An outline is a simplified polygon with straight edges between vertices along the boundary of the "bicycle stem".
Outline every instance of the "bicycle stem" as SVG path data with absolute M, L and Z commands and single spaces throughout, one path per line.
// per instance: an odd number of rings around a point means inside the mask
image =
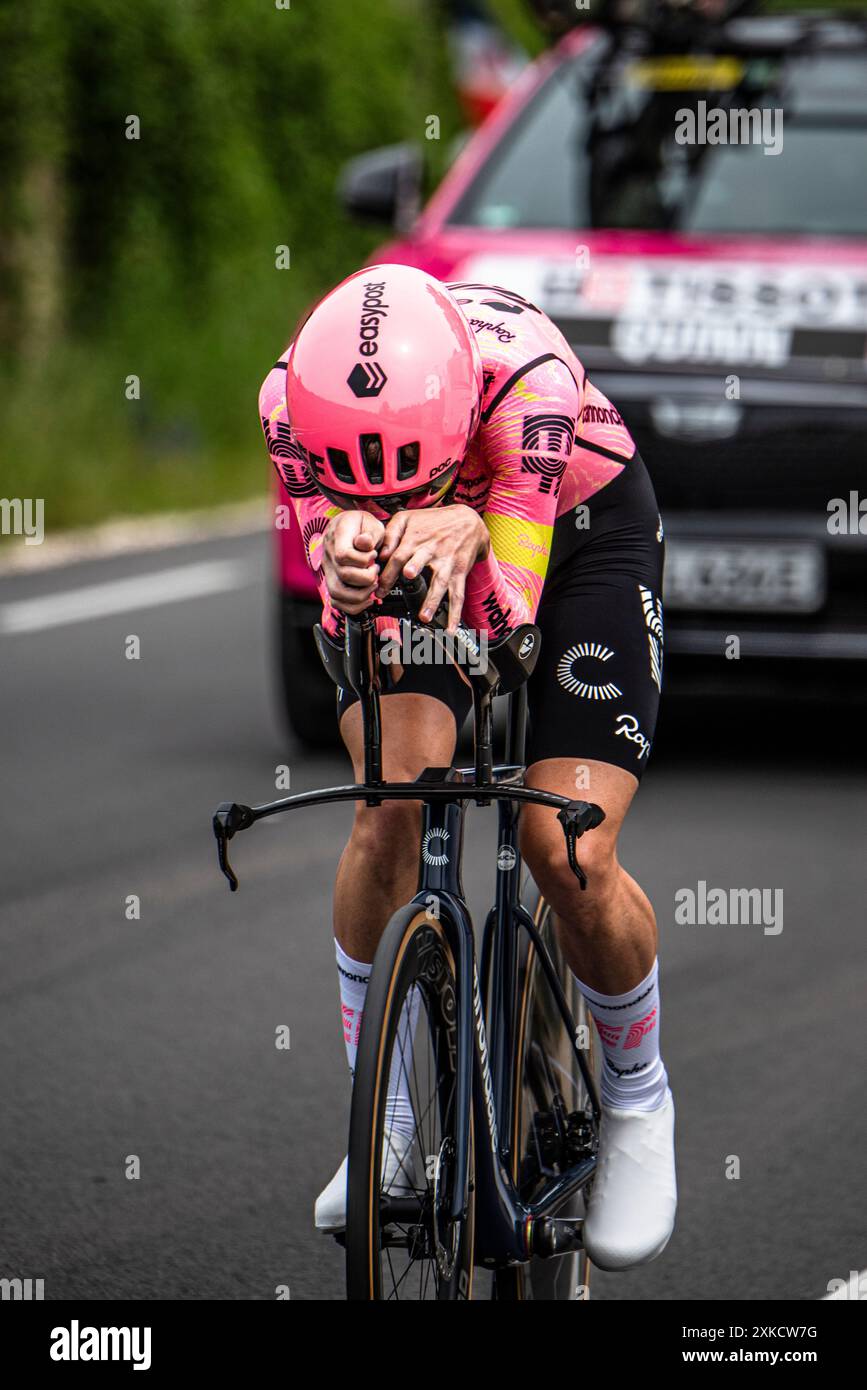
M 358 617 L 347 617 L 345 623 L 343 665 L 346 680 L 359 699 L 364 733 L 364 754 L 365 782 L 374 785 L 382 781 L 382 764 L 380 696 L 381 686 L 376 648 L 376 617 L 382 614 L 368 609 Z M 455 668 L 470 688 L 473 700 L 474 754 L 477 783 L 491 783 L 493 770 L 493 695 L 500 678 L 498 670 L 491 664 L 468 677 L 457 663 Z M 399 594 L 410 617 L 416 619 L 427 595 L 427 584 L 422 574 L 415 579 L 403 582 Z M 434 616 L 427 624 L 439 644 L 448 631 L 448 603 L 443 602 Z M 469 630 L 459 623 L 453 639 L 471 654 L 478 656 L 478 645 Z

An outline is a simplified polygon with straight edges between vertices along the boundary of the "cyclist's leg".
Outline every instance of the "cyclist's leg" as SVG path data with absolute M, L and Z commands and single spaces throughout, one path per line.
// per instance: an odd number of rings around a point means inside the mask
M 652 492 L 642 466 L 631 477 L 625 474 L 604 490 L 609 495 L 591 518 L 590 538 L 546 587 L 538 619 L 543 632 L 542 653 L 530 685 L 529 782 L 569 797 L 596 801 L 606 812 L 606 822 L 579 841 L 578 856 L 590 879 L 584 892 L 569 867 L 562 832 L 552 812 L 536 807 L 522 811 L 521 849 L 542 892 L 555 910 L 563 950 L 597 1023 L 604 1058 L 599 1167 L 585 1233 L 590 1257 L 607 1268 L 623 1268 L 655 1257 L 665 1247 L 673 1226 L 676 1195 L 673 1149 L 673 1105 L 659 1049 L 659 995 L 654 914 L 646 895 L 617 861 L 617 839 L 647 761 L 656 721 L 662 670 L 661 543 Z
M 396 909 L 413 897 L 417 884 L 422 803 L 392 801 L 373 808 L 357 802 L 353 827 L 337 872 L 334 902 L 334 934 L 343 949 L 357 960 L 372 960 L 381 934 Z M 405 667 L 397 688 L 381 697 L 383 777 L 392 781 L 412 780 L 427 766 L 449 766 L 453 757 L 459 730 L 472 699 L 465 684 L 451 665 Z M 364 780 L 363 734 L 359 704 L 351 692 L 343 692 L 339 701 L 341 735 L 352 759 L 356 782 Z
M 536 761 L 528 770 L 526 783 L 575 799 L 588 799 L 600 805 L 607 815 L 604 823 L 579 841 L 578 859 L 588 876 L 587 890 L 582 891 L 567 861 L 563 833 L 559 821 L 543 808 L 527 807 L 522 814 L 522 846 L 533 876 L 557 916 L 560 942 L 571 970 L 595 990 L 619 994 L 647 975 L 657 951 L 657 933 L 654 912 L 644 892 L 618 861 L 617 844 L 622 824 L 639 784 L 633 775 L 618 767 L 590 758 L 569 757 Z M 576 789 L 576 776 L 582 784 Z
M 413 897 L 417 884 L 421 818 L 420 802 L 385 802 L 376 808 L 357 803 L 352 831 L 337 872 L 334 900 L 334 929 L 344 1037 L 350 1073 L 354 1072 L 366 996 L 377 944 L 394 912 Z M 398 683 L 400 688 L 381 696 L 382 763 L 384 779 L 391 781 L 413 780 L 426 766 L 450 764 L 470 697 L 464 684 L 451 666 L 406 667 Z M 415 1128 L 410 1091 L 413 1040 L 419 1003 L 417 992 L 402 1019 L 400 1040 L 393 1057 L 386 1107 L 388 1138 L 383 1157 L 383 1182 L 386 1189 L 396 1193 L 414 1184 L 412 1144 Z M 342 690 L 338 700 L 340 731 L 353 762 L 356 782 L 364 780 L 363 728 L 358 703 L 351 691 Z M 346 1211 L 346 1160 L 316 1201 L 316 1227 L 329 1233 L 344 1229 Z
M 563 950 L 572 970 L 596 990 L 620 994 L 646 977 L 656 953 L 656 925 L 649 899 L 617 861 L 617 841 L 648 759 L 659 705 L 662 667 L 662 618 L 660 596 L 664 550 L 655 499 L 643 462 L 636 456 L 620 476 L 590 500 L 587 536 L 568 553 L 547 582 L 537 618 L 542 631 L 541 656 L 529 686 L 528 783 L 599 803 L 606 812 L 606 821 L 579 841 L 579 859 L 588 872 L 589 886 L 583 892 L 568 866 L 562 830 L 550 810 L 526 807 L 522 815 L 522 848 L 539 886 L 560 920 Z
M 618 833 L 637 785 L 630 773 L 602 762 L 586 758 L 579 765 L 590 774 L 587 796 L 606 810 L 606 821 L 579 841 L 578 858 L 588 876 L 587 890 L 582 890 L 568 863 L 561 827 L 545 808 L 532 808 L 523 827 L 522 847 L 536 883 L 554 911 L 558 937 L 566 959 L 596 1021 L 604 1058 L 602 1097 L 607 1106 L 653 1111 L 667 1102 L 669 1082 L 659 1049 L 660 1006 L 655 915 L 643 890 L 617 861 Z M 529 783 L 574 798 L 575 760 L 571 759 L 550 759 L 534 763 L 528 774 Z
M 387 801 L 373 808 L 356 801 L 353 828 L 337 869 L 334 898 L 334 931 L 349 1070 L 354 1070 L 357 1043 L 370 969 L 382 932 L 396 910 L 412 898 L 417 888 L 421 819 L 421 802 Z M 427 664 L 400 668 L 397 680 L 390 678 L 381 699 L 382 769 L 386 781 L 411 781 L 428 765 L 448 765 L 452 759 L 459 731 L 470 701 L 469 691 L 452 665 Z M 359 702 L 350 690 L 341 690 L 338 698 L 339 728 L 354 765 L 356 782 L 364 780 L 363 730 Z
M 589 758 L 539 760 L 528 772 L 529 782 L 570 797 L 585 796 L 606 809 L 607 821 L 578 841 L 578 857 L 589 878 L 584 893 L 568 865 L 561 827 L 538 807 L 526 820 L 521 846 L 538 886 L 555 911 L 558 939 L 596 1025 L 602 1052 L 601 1118 L 598 1163 L 584 1227 L 584 1245 L 593 1263 L 610 1270 L 627 1269 L 656 1258 L 665 1249 L 674 1227 L 677 1199 L 674 1141 L 674 1105 L 660 1048 L 661 1009 L 654 913 L 644 893 L 617 861 L 617 835 L 637 785 L 623 769 Z M 589 787 L 575 792 L 576 762 L 589 770 Z

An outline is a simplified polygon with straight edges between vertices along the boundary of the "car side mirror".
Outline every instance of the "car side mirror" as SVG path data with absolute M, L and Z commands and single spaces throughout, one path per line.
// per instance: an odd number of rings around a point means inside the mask
M 390 223 L 400 232 L 407 231 L 420 209 L 424 165 L 420 149 L 412 143 L 403 143 L 366 152 L 348 161 L 341 172 L 337 186 L 338 198 L 349 215 L 365 220 Z

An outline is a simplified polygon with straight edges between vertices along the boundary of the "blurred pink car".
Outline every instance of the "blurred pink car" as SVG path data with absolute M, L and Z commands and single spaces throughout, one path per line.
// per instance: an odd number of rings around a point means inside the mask
M 666 645 L 676 679 L 718 668 L 727 635 L 736 632 L 752 672 L 764 676 L 794 662 L 800 683 L 829 684 L 833 671 L 854 670 L 867 658 L 867 539 L 857 519 L 834 523 L 834 502 L 847 502 L 865 475 L 867 444 L 867 182 L 862 176 L 867 118 L 867 31 L 854 21 L 772 17 L 735 21 L 716 35 L 712 53 L 660 57 L 615 47 L 608 33 L 581 27 L 525 70 L 464 149 L 423 211 L 417 210 L 422 156 L 411 146 L 390 147 L 352 160 L 341 179 L 342 202 L 356 215 L 394 223 L 398 232 L 371 259 L 415 264 L 442 279 L 498 284 L 527 296 L 558 323 L 594 380 L 622 411 L 653 476 L 666 530 Z M 277 533 L 283 689 L 291 727 L 305 740 L 333 738 L 333 689 L 321 673 L 309 631 L 318 614 L 315 587 L 295 528 Z

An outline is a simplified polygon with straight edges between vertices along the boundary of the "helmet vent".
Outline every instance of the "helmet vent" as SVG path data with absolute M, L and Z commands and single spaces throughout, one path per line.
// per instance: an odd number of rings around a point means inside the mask
M 397 473 L 398 480 L 403 481 L 414 477 L 418 471 L 420 455 L 420 445 L 418 441 L 400 446 L 397 453 L 398 462 Z
M 337 477 L 341 482 L 354 485 L 356 481 L 352 471 L 348 454 L 342 450 L 328 447 L 327 452 L 329 461 Z
M 384 466 L 382 442 L 381 437 L 376 434 L 366 434 L 360 436 L 359 442 L 363 466 L 369 482 L 375 485 L 383 484 L 384 476 Z

